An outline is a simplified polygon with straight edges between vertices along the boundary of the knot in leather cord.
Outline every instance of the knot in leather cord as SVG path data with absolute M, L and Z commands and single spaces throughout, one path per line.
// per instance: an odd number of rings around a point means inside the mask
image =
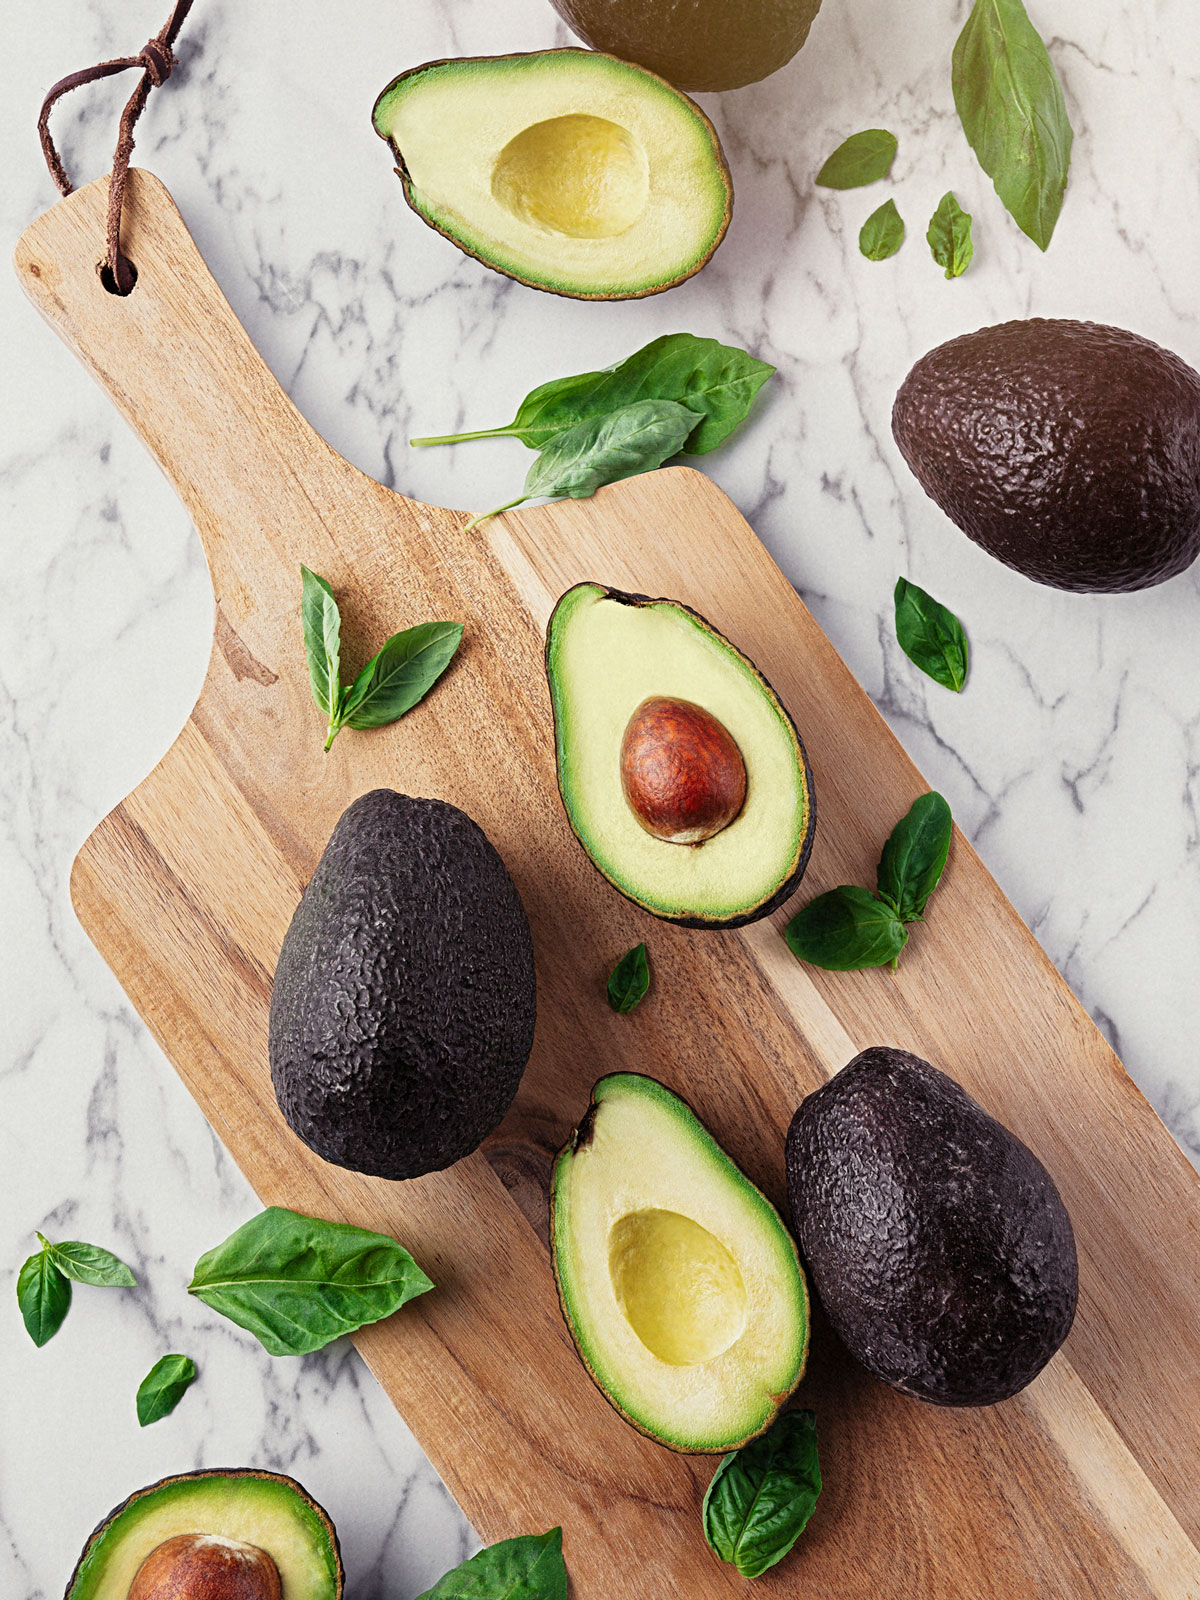
M 175 57 L 169 45 L 156 37 L 149 40 L 136 58 L 144 67 L 153 87 L 160 87 L 170 75 L 176 64 Z

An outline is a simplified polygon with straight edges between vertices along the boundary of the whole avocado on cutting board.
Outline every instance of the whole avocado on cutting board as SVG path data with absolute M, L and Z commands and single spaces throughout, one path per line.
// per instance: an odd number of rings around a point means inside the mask
M 561 1526 L 576 1600 L 710 1600 L 745 1593 L 745 1581 L 704 1546 L 698 1516 L 713 1460 L 666 1450 L 627 1425 L 589 1380 L 559 1314 L 546 1227 L 550 1168 L 599 1075 L 646 1072 L 685 1098 L 749 1182 L 782 1208 L 784 1135 L 796 1106 L 867 1044 L 883 1039 L 952 1069 L 961 1086 L 1046 1162 L 1076 1226 L 1080 1303 L 1068 1342 L 1027 1390 L 1003 1404 L 961 1413 L 919 1403 L 863 1373 L 818 1320 L 798 1403 L 818 1413 L 824 1494 L 800 1547 L 755 1583 L 756 1596 L 837 1595 L 840 1600 L 1042 1600 L 1091 1595 L 1178 1600 L 1200 1591 L 1200 1437 L 1195 1426 L 1200 1212 L 1196 1175 L 961 835 L 955 835 L 934 916 L 916 932 L 897 972 L 826 973 L 795 962 L 778 931 L 788 909 L 735 931 L 698 933 L 649 917 L 614 892 L 577 845 L 559 801 L 543 639 L 555 600 L 585 578 L 626 593 L 666 595 L 696 610 L 757 665 L 801 729 L 823 815 L 803 892 L 868 880 L 890 826 L 928 787 L 745 521 L 708 478 L 677 468 L 611 485 L 589 500 L 525 509 L 463 532 L 463 514 L 418 503 L 367 479 L 315 434 L 276 384 L 222 297 L 161 184 L 133 171 L 122 232 L 139 281 L 125 299 L 106 293 L 94 268 L 105 225 L 107 183 L 80 189 L 31 226 L 17 248 L 17 272 L 36 305 L 112 396 L 181 492 L 206 551 L 215 595 L 213 656 L 199 701 L 161 764 L 98 826 L 75 860 L 71 895 L 83 924 L 262 1200 L 389 1233 L 413 1249 L 438 1287 L 355 1337 L 358 1347 L 483 1539 Z M 274 1103 L 268 1053 L 271 980 L 289 924 L 339 817 L 356 798 L 382 788 L 445 800 L 475 819 L 502 858 L 528 914 L 539 980 L 534 1050 L 509 1112 L 475 1152 L 447 1169 L 398 1183 L 329 1165 L 292 1133 Z M 466 625 L 454 671 L 396 725 L 338 737 L 327 756 L 308 682 L 299 615 L 302 561 L 338 593 L 347 650 L 434 616 Z M 614 1015 L 603 993 L 614 960 L 644 938 L 652 948 L 654 988 L 633 1014 Z

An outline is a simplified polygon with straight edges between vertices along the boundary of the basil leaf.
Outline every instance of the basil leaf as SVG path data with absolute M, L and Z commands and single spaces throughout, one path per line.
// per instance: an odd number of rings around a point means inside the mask
M 785 941 L 797 958 L 830 971 L 855 970 L 895 963 L 909 937 L 894 907 L 883 904 L 866 889 L 856 886 L 841 886 L 815 898 L 793 917 L 784 930 Z
M 139 1425 L 144 1427 L 170 1414 L 197 1375 L 195 1363 L 185 1355 L 173 1353 L 164 1356 L 155 1364 L 139 1386 L 136 1397 L 136 1408 Z
M 433 1288 L 432 1282 L 394 1238 L 349 1225 L 322 1220 L 272 1206 L 236 1230 L 227 1240 L 200 1257 L 188 1290 L 213 1309 L 253 1334 L 272 1355 L 303 1354 L 320 1348 L 336 1338 L 389 1315 L 407 1301 Z
M 969 663 L 968 644 L 962 625 L 953 613 L 921 588 L 900 576 L 894 590 L 895 624 L 897 640 L 907 656 L 925 673 L 940 684 L 959 693 L 965 684 Z
M 755 1578 L 782 1559 L 791 1550 L 810 1519 L 822 1487 L 814 1412 L 805 1409 L 782 1414 L 765 1434 L 723 1457 L 703 1499 L 702 1518 L 706 1540 L 721 1560 L 733 1564 L 744 1577 Z
M 535 450 L 585 420 L 612 412 L 636 401 L 654 399 L 676 401 L 687 405 L 700 418 L 683 448 L 689 454 L 705 454 L 721 444 L 744 419 L 756 394 L 775 368 L 740 349 L 688 333 L 662 335 L 612 368 L 549 381 L 530 392 L 509 425 L 484 431 L 410 440 L 413 445 L 452 443 L 470 439 L 511 436 Z
M 957 113 L 969 143 L 1014 221 L 1043 251 L 1048 247 L 1062 206 L 1068 175 L 1073 136 L 1060 82 L 1045 45 L 1027 15 L 1022 0 L 976 0 L 952 53 L 952 87 Z
M 878 261 L 890 258 L 901 248 L 905 234 L 905 227 L 893 199 L 889 199 L 867 218 L 860 231 L 859 238 L 859 250 L 867 259 Z
M 696 424 L 696 414 L 677 402 L 646 399 L 586 420 L 550 440 L 530 467 L 521 497 L 474 518 L 464 527 L 464 532 L 495 515 L 534 497 L 556 497 L 587 498 L 603 485 L 653 469 L 678 452 Z
M 68 1311 L 71 1298 L 71 1285 L 53 1261 L 44 1242 L 42 1249 L 24 1262 L 18 1275 L 16 1289 L 18 1302 L 26 1329 L 35 1344 L 40 1348 L 58 1331 Z
M 501 1541 L 483 1550 L 449 1573 L 416 1600 L 567 1600 L 567 1575 L 562 1553 L 562 1529 L 558 1526 L 541 1535 L 525 1535 Z
M 942 198 L 930 222 L 926 235 L 934 261 L 943 268 L 948 280 L 963 275 L 973 259 L 973 244 L 971 231 L 972 217 L 961 208 L 952 192 L 948 191 Z
M 94 1286 L 133 1287 L 137 1282 L 136 1277 L 126 1264 L 106 1249 L 79 1241 L 51 1244 L 38 1234 L 54 1263 L 65 1276 L 78 1282 Z
M 623 1015 L 635 1008 L 648 992 L 650 975 L 646 946 L 643 942 L 627 952 L 617 963 L 608 979 L 607 988 L 608 1003 L 614 1012 Z
M 340 690 L 340 614 L 330 586 L 326 580 L 301 565 L 302 587 L 301 612 L 304 640 L 313 696 L 318 708 L 332 721 L 336 713 Z
M 868 185 L 888 175 L 897 150 L 897 138 L 884 129 L 868 129 L 850 136 L 825 161 L 815 180 L 817 185 L 842 190 Z
M 440 621 L 418 625 L 391 636 L 377 655 L 360 673 L 348 693 L 340 714 L 343 724 L 357 730 L 386 725 L 399 719 L 425 696 L 448 667 L 459 646 L 464 628 L 457 622 Z
M 877 872 L 878 893 L 890 899 L 904 923 L 919 920 L 923 915 L 928 900 L 939 881 L 947 860 L 953 827 L 950 807 L 939 793 L 929 792 L 918 799 L 894 829 L 883 849 Z

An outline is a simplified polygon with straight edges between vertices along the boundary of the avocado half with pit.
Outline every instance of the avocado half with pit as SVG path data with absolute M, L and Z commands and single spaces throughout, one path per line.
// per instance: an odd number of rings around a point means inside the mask
M 168 1477 L 135 1492 L 108 1514 L 91 1534 L 67 1586 L 65 1600 L 147 1600 L 164 1594 L 188 1600 L 193 1596 L 236 1596 L 244 1600 L 341 1600 L 343 1571 L 336 1532 L 329 1516 L 298 1482 L 288 1476 L 249 1468 L 204 1470 Z
M 573 48 L 504 56 L 427 62 L 400 75 L 378 96 L 373 113 L 374 128 L 393 150 L 406 201 L 424 221 L 482 263 L 534 287 L 577 298 L 624 299 L 658 293 L 691 276 L 705 264 L 726 233 L 732 206 L 731 179 L 715 129 L 696 103 L 653 73 L 607 55 Z
M 804 1375 L 809 1337 L 809 1299 L 795 1244 L 772 1205 L 730 1159 L 684 1101 L 650 1077 L 622 1072 L 598 1080 L 586 1113 L 555 1161 L 551 1193 L 551 1235 L 555 1273 L 565 1320 L 587 1369 L 608 1401 L 639 1430 L 673 1449 L 692 1452 L 730 1451 L 765 1429 Z
M 559 789 L 568 820 L 597 869 L 631 901 L 661 918 L 697 928 L 731 928 L 753 922 L 779 907 L 797 888 L 809 859 L 816 823 L 811 773 L 798 731 L 772 688 L 753 663 L 704 618 L 683 604 L 580 583 L 561 596 L 548 623 L 546 664 L 554 716 Z

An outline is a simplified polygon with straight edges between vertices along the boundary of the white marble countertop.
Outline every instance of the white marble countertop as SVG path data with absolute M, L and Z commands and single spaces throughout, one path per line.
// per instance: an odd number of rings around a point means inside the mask
M 511 440 L 425 453 L 405 447 L 409 433 L 500 423 L 535 382 L 614 361 L 660 332 L 683 328 L 745 344 L 780 367 L 750 427 L 705 464 L 749 518 L 1190 1156 L 1200 1161 L 1200 1067 L 1195 1046 L 1200 955 L 1200 569 L 1137 596 L 1078 597 L 1035 586 L 991 561 L 950 526 L 907 473 L 889 436 L 890 400 L 914 357 L 951 334 L 1017 315 L 1077 315 L 1133 327 L 1200 365 L 1195 283 L 1200 251 L 1200 21 L 1192 0 L 1097 5 L 1093 0 L 1029 0 L 1062 72 L 1076 136 L 1073 177 L 1057 235 L 1045 257 L 1014 228 L 968 150 L 953 113 L 947 63 L 967 0 L 828 0 L 801 57 L 766 83 L 706 100 L 735 172 L 736 210 L 728 240 L 702 275 L 667 295 L 625 304 L 581 304 L 526 290 L 467 259 L 410 215 L 368 118 L 374 95 L 394 73 L 426 59 L 569 43 L 546 0 L 380 0 L 268 7 L 200 0 L 180 46 L 180 70 L 142 118 L 136 158 L 166 181 L 235 310 L 293 398 L 335 447 L 371 474 L 429 501 L 481 508 L 514 494 L 527 458 Z M 60 1593 L 87 1531 L 126 1492 L 170 1470 L 250 1462 L 295 1473 L 329 1509 L 342 1533 L 352 1600 L 406 1600 L 467 1554 L 474 1536 L 349 1345 L 278 1362 L 183 1293 L 192 1261 L 257 1209 L 255 1200 L 71 915 L 66 876 L 78 843 L 164 752 L 198 693 L 210 643 L 211 593 L 195 532 L 141 445 L 4 275 L 0 287 L 4 372 L 0 465 L 5 564 L 0 661 L 0 1015 L 3 1019 L 0 1244 L 4 1459 L 0 1463 L 0 1593 L 21 1600 Z M 8 241 L 55 199 L 33 132 L 40 94 L 62 72 L 135 49 L 162 23 L 166 0 L 56 0 L 7 20 L 0 106 L 7 173 L 0 208 Z M 80 1289 L 63 1330 L 39 1352 L 21 1329 L 12 1284 L 36 1230 L 108 1244 L 140 1272 L 141 1293 Z M 890 589 L 901 570 L 960 612 L 975 649 L 969 692 L 956 698 L 920 676 L 897 650 L 890 621 Z M 130 74 L 64 101 L 54 124 L 80 182 L 106 172 Z M 810 177 L 842 136 L 877 124 L 900 135 L 892 182 L 846 195 L 814 190 Z M 193 1352 L 204 1372 L 173 1417 L 141 1432 L 132 1414 L 136 1383 L 165 1349 Z M 964 280 L 944 282 L 921 235 L 946 187 L 975 215 L 976 262 Z M 908 223 L 909 241 L 895 260 L 872 265 L 856 253 L 858 224 L 891 191 Z

